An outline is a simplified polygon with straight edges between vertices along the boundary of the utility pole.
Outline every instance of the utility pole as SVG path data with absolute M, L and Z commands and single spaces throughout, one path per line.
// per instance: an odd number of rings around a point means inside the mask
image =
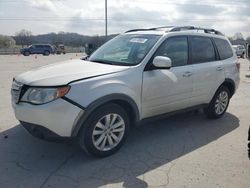
M 105 30 L 106 42 L 107 40 L 107 0 L 105 0 Z

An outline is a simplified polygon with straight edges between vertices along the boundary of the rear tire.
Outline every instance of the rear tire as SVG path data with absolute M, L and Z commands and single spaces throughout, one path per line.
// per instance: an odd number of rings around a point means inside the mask
M 213 98 L 209 104 L 207 108 L 204 109 L 204 112 L 208 118 L 213 119 L 217 119 L 222 117 L 226 111 L 228 107 L 230 100 L 230 92 L 228 88 L 224 86 L 220 86 L 220 87 L 216 92 Z
M 93 112 L 84 124 L 83 124 L 78 137 L 79 143 L 82 149 L 84 149 L 87 153 L 96 157 L 106 157 L 118 151 L 123 144 L 128 134 L 129 130 L 129 117 L 127 113 L 123 108 L 116 104 L 107 104 L 102 106 Z

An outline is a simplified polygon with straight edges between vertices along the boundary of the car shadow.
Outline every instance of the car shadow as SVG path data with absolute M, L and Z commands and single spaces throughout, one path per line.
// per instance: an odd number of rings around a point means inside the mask
M 104 186 L 108 184 L 116 184 L 119 186 L 128 188 L 133 187 L 148 187 L 148 178 L 152 178 L 151 173 L 152 170 L 157 170 L 157 175 L 159 179 L 149 181 L 155 181 L 155 185 L 161 186 L 167 184 L 169 180 L 168 174 L 175 163 L 178 159 L 215 141 L 236 129 L 239 125 L 239 119 L 232 114 L 226 113 L 223 118 L 216 120 L 209 120 L 199 113 L 187 113 L 156 121 L 145 123 L 133 129 L 127 141 L 120 151 L 109 157 L 100 159 L 91 157 L 82 152 L 76 144 L 72 143 L 67 144 L 59 143 L 51 143 L 37 139 L 28 134 L 20 124 L 10 129 L 0 133 L 0 187 L 97 187 Z

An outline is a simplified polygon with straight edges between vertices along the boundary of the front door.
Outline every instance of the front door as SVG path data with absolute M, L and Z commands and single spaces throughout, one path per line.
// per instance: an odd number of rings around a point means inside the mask
M 169 57 L 172 61 L 172 67 L 169 69 L 160 69 L 154 68 L 145 69 L 143 76 L 142 101 L 142 117 L 144 118 L 169 112 L 174 111 L 185 108 L 190 105 L 189 100 L 191 98 L 193 87 L 193 70 L 192 65 L 188 65 L 188 41 L 187 37 L 183 36 L 176 37 L 171 37 L 167 39 L 162 44 L 157 50 L 152 59 L 157 56 L 162 56 Z M 148 62 L 151 64 L 153 62 Z

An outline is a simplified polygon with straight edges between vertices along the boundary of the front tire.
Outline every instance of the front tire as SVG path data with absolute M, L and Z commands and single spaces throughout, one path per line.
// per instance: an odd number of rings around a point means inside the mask
M 79 138 L 79 143 L 82 149 L 84 149 L 87 153 L 97 157 L 105 157 L 111 155 L 121 148 L 126 138 L 129 131 L 129 117 L 127 113 L 123 108 L 116 104 L 108 104 L 99 108 L 93 112 L 84 124 L 80 131 Z
M 49 51 L 45 51 L 44 54 L 45 56 L 49 56 L 50 54 L 50 52 Z
M 209 104 L 207 108 L 204 109 L 204 111 L 207 117 L 211 119 L 217 119 L 223 116 L 227 109 L 230 101 L 230 92 L 228 88 L 224 86 L 221 86 L 216 92 L 213 98 Z
M 24 56 L 29 56 L 30 54 L 30 52 L 29 51 L 25 51 L 24 54 Z

